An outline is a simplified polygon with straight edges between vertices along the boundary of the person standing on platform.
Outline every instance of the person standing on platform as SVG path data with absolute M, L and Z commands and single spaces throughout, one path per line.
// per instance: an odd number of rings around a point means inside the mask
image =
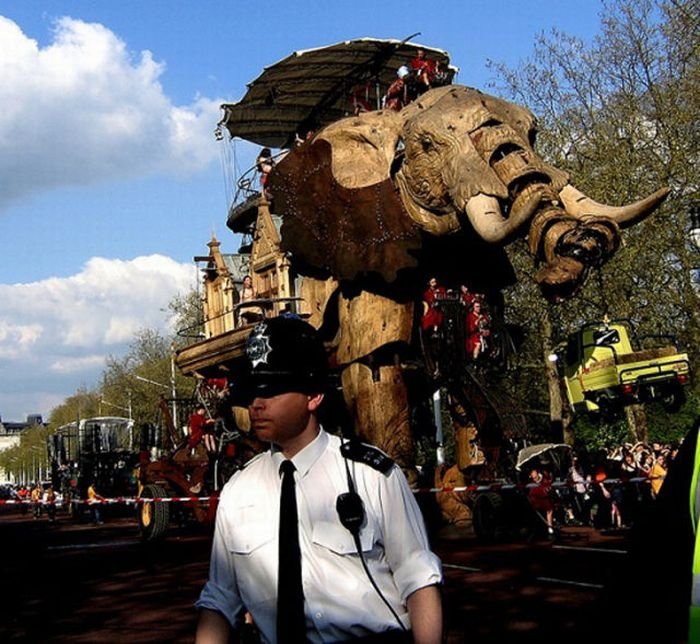
M 321 426 L 317 416 L 325 394 L 327 361 L 324 348 L 314 328 L 296 317 L 277 317 L 258 324 L 251 334 L 246 349 L 248 368 L 242 383 L 253 430 L 259 439 L 270 443 L 272 448 L 253 459 L 224 486 L 219 505 L 208 580 L 196 605 L 200 610 L 196 643 L 228 642 L 232 629 L 241 628 L 244 613 L 248 610 L 264 642 L 334 642 L 347 640 L 440 643 L 442 632 L 442 612 L 439 585 L 442 581 L 440 561 L 430 550 L 421 514 L 403 473 L 385 454 L 373 447 L 328 434 Z

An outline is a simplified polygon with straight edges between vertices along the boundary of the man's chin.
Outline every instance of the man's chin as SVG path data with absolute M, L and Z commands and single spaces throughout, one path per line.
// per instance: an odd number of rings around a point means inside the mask
M 273 442 L 273 432 L 269 425 L 263 424 L 253 424 L 252 430 L 257 438 L 262 441 L 267 442 Z

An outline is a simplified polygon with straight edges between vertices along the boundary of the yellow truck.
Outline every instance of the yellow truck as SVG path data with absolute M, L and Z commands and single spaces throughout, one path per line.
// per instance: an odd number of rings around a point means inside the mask
M 620 411 L 627 405 L 650 402 L 660 402 L 667 411 L 677 411 L 685 400 L 684 386 L 690 383 L 690 367 L 687 353 L 681 353 L 669 336 L 647 336 L 639 339 L 632 346 L 633 336 L 631 322 L 624 320 L 604 321 L 586 323 L 577 331 L 569 336 L 567 342 L 555 353 L 559 369 L 572 411 L 611 416 Z

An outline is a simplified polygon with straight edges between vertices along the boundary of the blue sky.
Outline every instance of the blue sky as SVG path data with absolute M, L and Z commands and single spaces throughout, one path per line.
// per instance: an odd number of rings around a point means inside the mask
M 123 354 L 136 328 L 167 328 L 166 303 L 196 279 L 192 256 L 206 253 L 206 242 L 214 231 L 228 253 L 239 246 L 224 224 L 229 201 L 222 168 L 223 148 L 213 137 L 221 102 L 240 100 L 247 84 L 267 66 L 296 51 L 361 37 L 402 38 L 421 31 L 414 41 L 447 50 L 460 72 L 455 82 L 488 90 L 491 74 L 485 65 L 488 59 L 514 66 L 530 54 L 537 34 L 556 28 L 589 42 L 599 30 L 600 1 L 535 0 L 452 0 L 440 3 L 355 0 L 351 2 L 274 1 L 258 4 L 229 1 L 39 1 L 0 2 L 0 237 L 4 253 L 0 268 L 0 414 L 4 420 L 22 420 L 29 412 L 46 414 L 80 386 L 95 386 L 106 356 Z M 237 147 L 241 167 L 250 166 L 255 148 L 243 144 Z

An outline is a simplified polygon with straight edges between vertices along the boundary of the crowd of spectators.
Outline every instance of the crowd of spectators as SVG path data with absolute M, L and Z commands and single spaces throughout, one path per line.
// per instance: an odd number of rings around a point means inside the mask
M 31 509 L 35 521 L 45 515 L 52 524 L 55 520 L 57 507 L 61 507 L 63 502 L 62 495 L 54 490 L 53 486 L 37 482 L 26 485 L 22 484 L 16 485 L 9 483 L 0 485 L 0 501 L 9 501 L 13 503 L 19 503 L 22 513 L 25 514 Z
M 654 442 L 650 445 L 639 442 L 635 444 L 627 443 L 608 450 L 603 449 L 595 452 L 580 450 L 572 452 L 571 464 L 565 480 L 551 486 L 552 502 L 556 509 L 555 520 L 565 525 L 587 525 L 602 529 L 618 529 L 631 527 L 639 514 L 657 496 L 665 478 L 668 464 L 678 451 L 678 445 Z

